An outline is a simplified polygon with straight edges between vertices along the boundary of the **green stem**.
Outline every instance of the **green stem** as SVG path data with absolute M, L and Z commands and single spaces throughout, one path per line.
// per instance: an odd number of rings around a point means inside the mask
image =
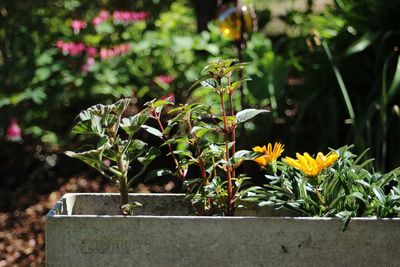
M 319 203 L 325 206 L 325 202 L 322 197 L 318 189 L 319 188 L 315 188 L 315 192 L 319 202 L 321 202 Z
M 129 192 L 127 182 L 127 178 L 124 174 L 119 180 L 120 200 L 121 207 L 124 205 L 128 204 Z
M 128 191 L 127 178 L 127 168 L 126 164 L 127 164 L 123 158 L 124 155 L 120 153 L 120 151 L 118 143 L 118 131 L 121 118 L 121 114 L 118 118 L 116 127 L 112 134 L 113 138 L 113 149 L 115 152 L 117 156 L 116 157 L 116 161 L 118 168 L 119 172 L 122 174 L 118 176 L 120 195 L 120 199 L 121 207 L 124 205 L 128 204 L 129 190 Z M 112 168 L 108 169 L 111 170 Z M 122 209 L 121 212 L 122 214 Z
M 118 178 L 119 182 L 119 185 L 121 201 L 121 206 L 128 204 L 128 194 L 129 196 L 127 181 L 127 167 L 124 160 L 121 157 L 121 155 L 118 155 L 117 158 L 117 164 L 119 171 L 123 174 Z M 118 147 L 116 144 L 114 147 L 115 148 L 118 154 Z

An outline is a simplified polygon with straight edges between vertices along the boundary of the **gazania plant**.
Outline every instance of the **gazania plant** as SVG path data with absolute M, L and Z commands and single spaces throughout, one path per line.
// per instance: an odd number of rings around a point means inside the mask
M 255 161 L 266 171 L 265 179 L 265 185 L 261 187 L 253 187 L 247 193 L 247 200 L 258 202 L 260 206 L 271 206 L 277 209 L 287 209 L 295 215 L 302 216 L 338 217 L 344 220 L 343 230 L 345 230 L 351 218 L 356 217 L 374 216 L 379 217 L 400 217 L 400 196 L 399 183 L 400 167 L 386 174 L 375 173 L 370 166 L 373 159 L 362 161 L 366 151 L 361 155 L 357 156 L 351 152 L 352 146 L 347 146 L 334 150 L 325 155 L 320 151 L 314 158 L 308 153 L 301 154 L 297 153 L 296 158 L 286 157 L 279 161 L 275 160 L 281 147 L 280 143 L 275 145 L 276 149 L 272 150 L 277 153 L 271 153 L 270 162 L 256 157 Z M 254 151 L 261 152 L 257 146 Z M 277 169 L 271 168 L 271 165 L 276 165 Z

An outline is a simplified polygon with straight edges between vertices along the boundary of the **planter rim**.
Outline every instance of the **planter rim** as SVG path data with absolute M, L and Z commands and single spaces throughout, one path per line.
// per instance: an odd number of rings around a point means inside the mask
M 57 214 L 57 210 L 63 205 L 62 199 L 65 199 L 70 196 L 116 196 L 120 193 L 65 193 L 50 210 L 46 215 L 46 219 L 55 218 L 93 218 L 112 219 L 119 218 L 123 219 L 146 218 L 155 218 L 162 219 L 173 218 L 185 220 L 238 220 L 244 219 L 249 220 L 282 220 L 305 221 L 317 220 L 322 221 L 327 221 L 340 220 L 340 218 L 332 217 L 308 217 L 292 216 L 274 217 L 252 216 L 199 216 L 189 215 L 185 216 L 163 215 L 127 215 L 129 216 L 121 215 L 71 215 Z M 359 221 L 400 221 L 400 217 L 390 218 L 379 218 L 375 216 L 369 217 L 353 217 L 352 220 Z M 186 194 L 178 193 L 129 193 L 130 196 L 180 196 L 184 197 Z

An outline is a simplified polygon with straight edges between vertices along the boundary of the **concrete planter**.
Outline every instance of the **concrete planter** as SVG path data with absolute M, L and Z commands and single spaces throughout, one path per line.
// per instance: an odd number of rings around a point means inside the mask
M 357 218 L 352 220 L 346 232 L 340 232 L 342 222 L 337 219 L 322 218 L 276 217 L 249 216 L 245 213 L 236 217 L 208 217 L 190 216 L 190 205 L 178 194 L 131 194 L 132 199 L 140 202 L 145 206 L 137 210 L 138 216 L 118 216 L 119 196 L 114 194 L 67 194 L 48 212 L 46 227 L 46 266 L 53 266 L 400 266 L 400 219 L 385 219 Z M 270 210 L 257 209 L 256 213 L 263 216 L 270 214 Z

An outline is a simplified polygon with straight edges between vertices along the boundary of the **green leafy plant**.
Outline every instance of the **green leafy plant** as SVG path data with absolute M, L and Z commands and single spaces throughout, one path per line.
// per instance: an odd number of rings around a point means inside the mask
M 67 151 L 66 155 L 81 160 L 98 171 L 105 177 L 116 184 L 119 189 L 121 197 L 121 210 L 122 214 L 130 214 L 134 207 L 140 206 L 140 202 L 128 203 L 128 196 L 129 188 L 135 180 L 141 176 L 149 165 L 159 154 L 159 149 L 150 147 L 144 142 L 134 138 L 135 135 L 148 119 L 149 115 L 146 109 L 139 113 L 133 116 L 123 118 L 122 115 L 130 103 L 131 99 L 123 99 L 111 105 L 95 105 L 81 112 L 78 116 L 75 125 L 73 129 L 73 133 L 92 136 L 96 138 L 96 145 L 89 150 L 78 152 Z M 130 164 L 136 161 L 141 164 L 141 169 L 131 177 L 128 177 L 129 169 Z
M 267 182 L 263 187 L 254 187 L 248 193 L 248 201 L 258 201 L 261 206 L 267 205 L 279 209 L 286 209 L 300 216 L 339 217 L 344 221 L 342 230 L 345 230 L 351 218 L 371 216 L 384 217 L 395 217 L 400 216 L 400 204 L 399 183 L 400 167 L 386 174 L 374 173 L 369 167 L 373 159 L 362 161 L 366 151 L 358 157 L 349 150 L 353 147 L 345 146 L 324 155 L 320 152 L 315 159 L 305 152 L 304 155 L 297 154 L 297 160 L 287 157 L 281 161 L 276 162 L 278 167 L 273 172 L 269 171 L 266 176 Z
M 188 195 L 201 214 L 218 214 L 232 215 L 243 192 L 240 190 L 244 182 L 249 179 L 238 173 L 237 169 L 244 160 L 252 159 L 256 153 L 243 150 L 237 151 L 236 132 L 238 125 L 247 121 L 259 114 L 268 112 L 266 110 L 254 109 L 246 109 L 238 112 L 234 111 L 234 93 L 246 79 L 237 74 L 243 71 L 245 64 L 239 63 L 234 59 L 214 60 L 204 68 L 203 75 L 191 88 L 200 86 L 216 94 L 218 101 L 211 105 L 205 105 L 196 103 L 181 105 L 170 110 L 169 114 L 176 114 L 173 118 L 168 120 L 165 127 L 161 120 L 161 112 L 164 106 L 173 104 L 169 99 L 148 102 L 148 107 L 157 121 L 158 129 L 146 127 L 149 132 L 163 139 L 165 144 L 168 148 L 176 166 L 174 174 L 182 180 L 187 187 Z M 189 166 L 197 166 L 200 176 L 187 179 Z M 177 135 L 171 135 L 173 128 L 179 126 Z M 154 173 L 165 174 L 167 170 L 160 170 Z
M 220 214 L 233 215 L 238 200 L 244 194 L 240 187 L 248 178 L 238 174 L 237 169 L 244 160 L 251 160 L 256 154 L 246 150 L 236 151 L 236 129 L 239 124 L 247 121 L 267 110 L 247 109 L 235 113 L 233 105 L 234 93 L 246 78 L 236 78 L 238 72 L 243 70 L 245 64 L 239 63 L 234 59 L 212 61 L 203 69 L 204 75 L 191 87 L 202 86 L 219 95 L 219 101 L 215 105 L 207 106 L 199 103 L 181 105 L 170 110 L 169 114 L 176 114 L 163 125 L 161 118 L 162 112 L 168 106 L 174 104 L 172 95 L 163 99 L 149 101 L 143 110 L 134 116 L 123 118 L 122 114 L 129 104 L 129 99 L 123 99 L 112 105 L 95 105 L 81 112 L 73 129 L 73 133 L 96 136 L 97 145 L 92 149 L 81 152 L 66 152 L 68 156 L 80 159 L 97 170 L 107 178 L 118 185 L 121 195 L 121 209 L 123 214 L 129 214 L 132 205 L 128 205 L 128 188 L 139 177 L 143 174 L 152 160 L 159 155 L 160 151 L 155 148 L 148 149 L 148 145 L 142 141 L 133 138 L 140 128 L 163 140 L 163 145 L 168 147 L 171 156 L 176 166 L 175 170 L 165 169 L 152 170 L 148 174 L 146 179 L 172 173 L 180 178 L 187 188 L 188 195 L 201 214 Z M 134 161 L 139 161 L 143 168 L 132 177 L 128 178 L 129 165 Z M 187 177 L 189 166 L 197 166 L 200 171 L 200 177 Z M 145 124 L 149 118 L 155 119 L 158 129 Z M 173 135 L 174 129 L 178 127 L 177 134 Z
M 239 78 L 246 65 L 233 59 L 211 61 L 203 70 L 203 75 L 192 87 L 202 86 L 216 94 L 219 100 L 209 106 L 199 103 L 175 105 L 173 95 L 150 101 L 145 104 L 145 108 L 134 116 L 126 116 L 126 110 L 131 100 L 123 99 L 111 105 L 95 105 L 81 112 L 73 129 L 74 133 L 92 136 L 96 138 L 96 145 L 91 149 L 80 152 L 66 152 L 68 156 L 80 159 L 95 169 L 118 186 L 121 194 L 121 214 L 130 214 L 140 203 L 128 203 L 129 186 L 146 172 L 148 165 L 161 153 L 159 149 L 149 147 L 145 142 L 134 138 L 141 129 L 161 139 L 162 146 L 166 147 L 175 167 L 147 171 L 147 180 L 168 174 L 172 174 L 181 180 L 188 197 L 192 202 L 198 215 L 213 215 L 217 214 L 233 216 L 236 208 L 242 206 L 243 201 L 256 201 L 261 206 L 267 205 L 279 209 L 287 209 L 301 216 L 338 217 L 344 220 L 343 230 L 347 228 L 350 218 L 364 216 L 391 217 L 400 215 L 399 168 L 385 174 L 377 173 L 370 169 L 372 159 L 361 162 L 367 151 L 358 157 L 350 151 L 352 147 L 346 146 L 326 154 L 318 153 L 315 158 L 306 153 L 296 155 L 296 159 L 287 157 L 282 160 L 277 160 L 284 151 L 284 146 L 278 143 L 260 147 L 254 147 L 252 151 L 237 149 L 236 130 L 239 124 L 250 120 L 267 110 L 247 109 L 236 112 L 233 105 L 235 91 L 247 78 Z M 252 186 L 247 183 L 251 178 L 239 172 L 239 167 L 245 160 L 257 162 L 267 174 L 265 186 Z M 132 178 L 128 176 L 131 163 L 141 164 L 141 168 L 136 168 Z M 163 121 L 165 115 L 170 117 Z

